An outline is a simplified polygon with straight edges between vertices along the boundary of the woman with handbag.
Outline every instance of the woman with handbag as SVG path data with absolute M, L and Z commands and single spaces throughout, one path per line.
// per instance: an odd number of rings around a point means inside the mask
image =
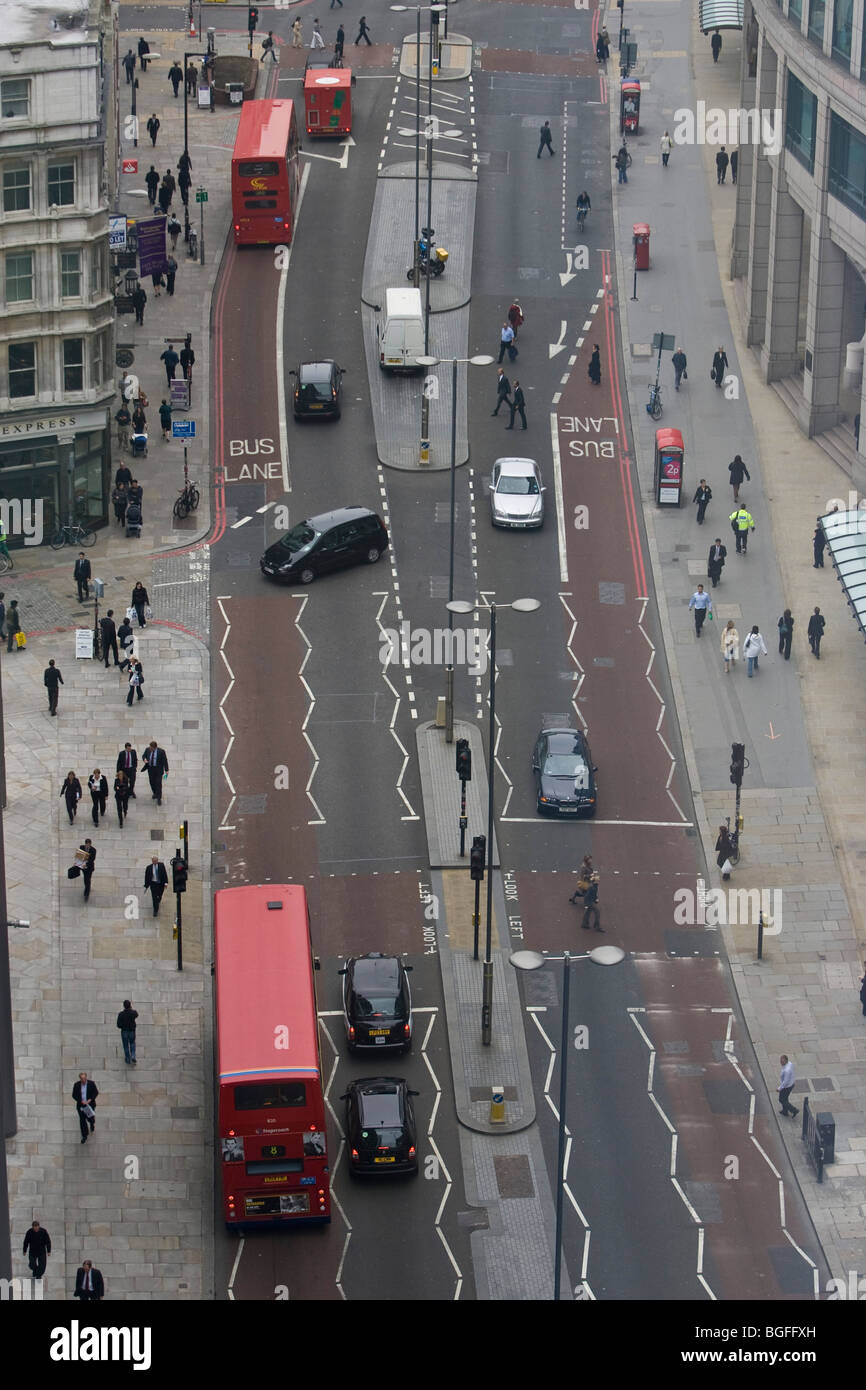
M 133 662 L 131 666 L 129 678 L 129 689 L 126 702 L 128 706 L 132 706 L 134 698 L 137 695 L 138 702 L 143 699 L 143 694 L 142 687 L 144 680 L 142 664 L 139 662 Z
M 117 808 L 120 828 L 123 828 L 124 820 L 128 813 L 128 805 L 131 789 L 129 781 L 124 770 L 118 769 L 114 783 L 114 796 Z
M 726 825 L 720 825 L 718 838 L 715 846 L 716 852 L 716 861 L 724 880 L 729 879 L 731 871 L 733 847 L 731 843 L 729 831 Z
M 729 672 L 733 663 L 739 660 L 739 636 L 733 620 L 729 619 L 721 635 L 721 651 L 724 661 L 725 674 Z
M 140 581 L 136 581 L 131 597 L 131 606 L 134 610 L 138 620 L 138 624 L 140 628 L 146 627 L 145 610 L 149 605 L 149 598 L 147 590 Z
M 65 798 L 66 806 L 70 824 L 74 823 L 78 804 L 82 795 L 82 787 L 74 771 L 70 770 L 61 788 L 60 795 Z
M 785 661 L 790 659 L 794 621 L 790 610 L 786 609 L 778 621 L 779 641 L 779 653 L 784 655 Z

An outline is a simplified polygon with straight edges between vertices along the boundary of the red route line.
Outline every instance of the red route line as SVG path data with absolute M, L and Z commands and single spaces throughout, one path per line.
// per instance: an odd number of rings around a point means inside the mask
M 637 597 L 647 597 L 647 584 L 640 530 L 638 523 L 633 484 L 631 455 L 627 440 L 626 429 L 627 420 L 623 405 L 623 393 L 621 385 L 616 347 L 613 301 L 613 290 L 610 252 L 604 251 L 602 255 L 602 265 L 605 287 L 603 304 L 606 334 L 607 364 L 615 415 L 620 425 L 619 467 L 625 514 L 634 569 Z

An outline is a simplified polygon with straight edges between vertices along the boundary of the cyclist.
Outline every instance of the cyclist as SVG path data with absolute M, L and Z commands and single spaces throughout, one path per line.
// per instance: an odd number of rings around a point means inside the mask
M 577 216 L 578 226 L 583 227 L 587 214 L 591 209 L 591 202 L 588 192 L 585 190 L 578 195 L 576 202 Z
M 5 525 L 0 518 L 0 552 L 7 560 L 11 560 L 7 546 Z

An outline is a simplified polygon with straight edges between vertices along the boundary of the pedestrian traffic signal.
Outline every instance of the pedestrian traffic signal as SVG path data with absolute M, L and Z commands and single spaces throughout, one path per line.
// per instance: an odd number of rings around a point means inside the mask
M 186 891 L 188 871 L 185 861 L 178 855 L 171 859 L 172 875 L 172 890 L 176 893 L 182 893 Z
M 486 836 L 474 836 L 470 852 L 470 873 L 472 881 L 483 881 L 486 852 Z
M 466 782 L 471 780 L 471 753 L 468 740 L 465 738 L 459 738 L 456 743 L 456 771 L 462 782 Z
M 250 6 L 248 14 L 248 28 L 251 34 L 256 29 L 258 22 L 258 8 L 254 6 Z
M 732 749 L 730 771 L 730 779 L 732 783 L 738 787 L 742 784 L 745 766 L 745 745 L 741 743 L 732 743 Z

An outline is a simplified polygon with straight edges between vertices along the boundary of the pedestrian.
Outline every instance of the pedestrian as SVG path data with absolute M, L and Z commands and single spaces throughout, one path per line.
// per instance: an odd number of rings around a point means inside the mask
M 269 54 L 274 64 L 278 63 L 275 51 L 274 40 L 272 31 L 268 31 L 266 38 L 262 42 L 262 48 L 261 61 L 263 62 Z
M 736 185 L 737 181 L 738 161 L 738 150 L 733 150 L 730 155 L 730 164 L 731 180 L 733 185 Z
M 711 379 L 715 381 L 716 386 L 720 389 L 723 384 L 725 372 L 728 367 L 728 361 L 725 350 L 723 346 L 719 346 L 713 358 L 711 373 Z
M 815 607 L 813 614 L 809 620 L 807 631 L 810 647 L 816 659 L 820 659 L 820 646 L 825 626 L 825 619 L 821 613 L 819 607 Z
M 517 342 L 517 335 L 525 320 L 519 301 L 515 298 L 510 305 L 507 316 L 508 321 L 514 333 L 514 341 Z
M 172 252 L 176 251 L 178 238 L 182 229 L 181 224 L 175 214 L 172 214 L 167 223 L 166 230 L 170 238 Z
M 155 112 L 153 113 L 146 123 L 146 128 L 152 142 L 152 147 L 156 146 L 158 133 L 161 123 Z
M 722 878 L 726 881 L 730 878 L 734 852 L 728 828 L 724 824 L 719 826 L 719 832 L 715 847 L 717 864 L 722 874 Z
M 146 73 L 148 58 L 150 51 L 149 45 L 145 38 L 141 36 L 137 44 L 139 61 L 142 74 Z
M 618 176 L 618 184 L 626 184 L 628 181 L 627 173 L 628 163 L 628 153 L 626 145 L 623 143 L 614 157 L 613 157 Z
M 718 62 L 718 58 L 722 47 L 722 37 L 717 27 L 711 37 L 711 46 L 714 64 Z
M 109 609 L 104 617 L 100 621 L 100 627 L 105 668 L 108 669 L 109 663 L 109 654 L 113 652 L 114 665 L 119 666 L 119 657 L 116 625 L 114 619 L 114 609 Z
M 133 700 L 136 695 L 139 702 L 143 699 L 143 695 L 142 686 L 144 682 L 143 669 L 141 662 L 135 661 L 130 663 L 130 671 L 128 679 L 128 692 L 126 702 L 130 708 L 133 704 Z
M 759 655 L 768 655 L 768 650 L 758 625 L 754 625 L 746 638 L 743 647 L 743 653 L 747 661 L 747 673 L 749 678 L 759 670 Z
M 725 674 L 729 673 L 731 668 L 739 659 L 739 636 L 733 619 L 729 619 L 721 634 L 721 652 L 723 656 Z
M 119 826 L 123 829 L 124 819 L 128 812 L 128 804 L 130 797 L 130 787 L 124 771 L 120 770 L 116 774 L 113 789 L 118 815 Z
M 320 21 L 316 17 L 313 24 L 313 32 L 310 45 L 311 52 L 317 49 L 324 49 L 325 46 L 320 27 Z
M 180 363 L 184 378 L 191 381 L 191 376 L 192 368 L 195 363 L 195 353 L 190 344 L 188 337 L 184 346 L 181 350 L 179 355 Z
M 192 182 L 190 173 L 186 170 L 180 170 L 178 177 L 178 186 L 181 196 L 181 201 L 184 206 L 188 206 L 189 198 L 189 190 Z
M 668 167 L 668 162 L 672 147 L 672 142 L 668 131 L 666 129 L 660 139 L 660 148 L 663 167 Z
M 740 455 L 736 454 L 733 460 L 729 465 L 729 471 L 730 481 L 733 491 L 733 498 L 734 502 L 738 502 L 739 498 L 739 491 L 744 478 L 749 481 L 751 481 L 750 475 L 746 466 Z
M 180 85 L 184 78 L 184 73 L 176 59 L 168 73 L 168 80 L 172 83 L 174 97 L 177 98 Z
M 598 33 L 596 44 L 596 58 L 599 63 L 605 61 L 605 48 L 603 39 L 600 32 Z
M 709 502 L 712 498 L 712 491 L 706 480 L 702 478 L 700 481 L 693 498 L 693 503 L 697 503 L 697 511 L 696 518 L 698 524 L 703 524 L 705 517 L 705 513 Z
M 92 804 L 92 818 L 94 826 L 98 826 L 100 813 L 105 817 L 108 792 L 108 785 L 106 777 L 101 774 L 101 770 L 97 766 L 88 779 L 88 787 L 90 792 Z
M 519 413 L 522 424 L 522 429 L 526 431 L 527 425 L 525 411 L 525 401 L 524 394 L 520 385 L 519 381 L 515 379 L 512 399 L 510 409 L 510 422 L 506 429 L 513 429 L 514 425 L 515 415 Z
M 191 173 L 193 168 L 191 158 L 189 154 L 188 149 L 184 149 L 179 158 L 176 166 L 179 172 L 184 172 Z M 167 171 L 166 177 L 170 177 L 173 182 L 173 176 Z
M 595 344 L 588 368 L 588 375 L 593 384 L 597 386 L 601 384 L 601 373 L 600 350 L 598 344 Z
M 717 183 L 721 185 L 725 183 L 726 175 L 729 163 L 729 157 L 726 151 L 726 147 L 722 145 L 716 156 Z
M 89 597 L 89 583 L 91 576 L 91 567 L 90 562 L 82 551 L 75 562 L 72 576 L 76 580 L 79 603 L 86 601 Z
M 131 799 L 137 799 L 134 789 L 137 775 L 138 755 L 127 740 L 117 757 L 116 768 L 117 772 L 123 771 L 129 786 L 129 795 Z
M 21 646 L 17 641 L 18 634 L 23 631 L 18 610 L 18 600 L 12 600 L 6 615 L 7 652 L 22 650 Z
M 129 999 L 124 999 L 122 1011 L 117 1014 L 116 1026 L 121 1032 L 121 1038 L 124 1050 L 125 1062 L 131 1065 L 137 1065 L 136 1058 L 136 1021 L 139 1013 L 133 1009 Z
M 77 812 L 78 804 L 81 798 L 82 792 L 81 784 L 74 771 L 70 769 L 62 785 L 60 794 L 65 800 L 66 808 L 70 824 L 74 823 Z
M 861 986 L 859 996 L 861 1003 L 863 1016 L 866 1017 L 866 962 L 864 962 L 864 975 L 861 979 Z
M 578 874 L 578 881 L 574 892 L 569 899 L 569 903 L 576 904 L 577 899 L 584 896 L 589 887 L 593 870 L 592 856 L 588 853 L 584 855 Z
M 504 372 L 504 370 L 501 366 L 498 368 L 497 389 L 497 404 L 491 416 L 497 416 L 500 408 L 503 404 L 510 406 L 511 402 L 511 390 L 510 383 Z
M 152 799 L 156 800 L 158 805 L 162 804 L 163 781 L 168 778 L 169 766 L 165 750 L 158 746 L 156 741 L 152 740 L 143 756 L 143 761 L 147 768 L 147 772 L 152 794 Z
M 132 420 L 133 434 L 139 435 L 146 432 L 146 416 L 139 400 L 133 413 Z
M 169 440 L 171 433 L 171 424 L 172 408 L 170 404 L 163 398 L 159 408 L 159 416 L 164 440 Z
M 143 319 L 144 311 L 147 301 L 147 296 L 143 287 L 139 282 L 132 294 L 131 298 L 135 314 L 136 323 L 143 326 Z
M 604 58 L 606 62 L 609 59 L 610 53 L 610 36 L 605 24 L 600 31 L 600 37 L 602 38 L 604 46 Z
M 175 369 L 179 362 L 179 357 L 171 344 L 160 356 L 160 360 L 164 362 L 168 387 L 171 388 L 171 383 L 174 378 Z
M 601 933 L 603 930 L 600 925 L 600 911 L 598 906 L 599 888 L 599 872 L 592 872 L 589 884 L 583 896 L 584 909 L 581 924 L 582 929 L 589 929 L 591 918 L 594 930 Z
M 687 359 L 685 354 L 680 347 L 677 347 L 672 357 L 672 363 L 675 373 L 675 388 L 678 392 L 680 386 L 681 379 L 688 379 L 687 374 Z
M 145 611 L 149 604 L 149 596 L 146 588 L 139 579 L 134 586 L 131 595 L 131 606 L 135 611 L 139 627 L 142 628 L 146 626 L 145 615 Z
M 163 894 L 168 882 L 167 872 L 163 864 L 155 854 L 145 872 L 144 888 L 150 890 L 153 904 L 153 916 L 157 915 Z
M 729 517 L 736 540 L 736 553 L 745 555 L 747 551 L 748 536 L 750 530 L 754 532 L 755 527 L 753 518 L 745 507 L 738 507 Z
M 143 498 L 143 489 L 137 479 L 133 478 L 128 489 L 128 495 L 130 507 L 134 504 L 141 507 Z
M 699 583 L 689 602 L 689 608 L 694 611 L 694 617 L 696 637 L 700 638 L 704 622 L 708 611 L 712 615 L 712 598 L 704 589 L 703 583 Z
M 303 48 L 303 35 L 302 22 L 300 17 L 296 17 L 293 22 L 291 27 L 292 33 L 292 48 Z
M 540 128 L 539 137 L 539 144 L 537 158 L 541 157 L 542 150 L 546 147 L 550 156 L 555 154 L 552 145 L 552 134 L 549 120 L 545 120 L 543 124 Z
M 780 1058 L 781 1069 L 778 1090 L 781 1114 L 793 1118 L 799 1113 L 798 1108 L 789 1104 L 789 1098 L 794 1087 L 795 1081 L 794 1065 L 784 1053 Z
M 152 164 L 145 177 L 145 181 L 147 188 L 147 194 L 149 202 L 152 207 L 155 203 L 160 182 L 160 177 L 158 172 Z
M 88 1136 L 88 1131 L 93 1134 L 95 1127 L 95 1107 L 99 1092 L 97 1086 L 88 1076 L 86 1072 L 81 1072 L 72 1089 L 72 1097 L 75 1102 L 78 1115 L 81 1133 L 81 1142 L 86 1143 Z
M 127 493 L 125 484 L 121 483 L 114 486 L 112 493 L 112 502 L 114 506 L 116 521 L 122 526 L 125 522 L 125 517 L 127 505 Z
M 345 30 L 342 22 L 341 22 L 336 33 L 334 59 L 335 57 L 335 65 L 343 66 L 343 56 L 345 40 Z M 342 8 L 342 0 L 338 0 L 338 4 L 339 2 Z
M 507 351 L 509 356 L 509 360 L 513 362 L 518 354 L 518 350 L 514 344 L 514 330 L 506 319 L 502 326 L 500 337 L 500 349 L 498 361 L 500 365 Z
M 824 553 L 827 543 L 826 537 L 820 518 L 818 518 L 813 538 L 813 567 L 818 568 L 824 568 Z
M 790 609 L 786 608 L 778 621 L 779 643 L 779 653 L 783 654 L 785 661 L 790 659 L 794 621 Z
M 178 264 L 173 255 L 169 255 L 165 263 L 164 269 L 166 280 L 167 292 L 169 296 L 173 296 L 175 288 L 175 278 L 178 268 Z
M 160 210 L 164 216 L 167 216 L 172 202 L 172 192 L 170 188 L 163 179 L 159 186 L 158 195 L 158 201 Z M 152 277 L 155 290 L 162 282 L 161 273 L 157 273 Z
M 189 97 L 195 97 L 198 83 L 198 70 L 194 63 L 189 63 L 186 67 L 185 80 L 186 91 Z
M 84 842 L 79 848 L 85 858 L 80 866 L 84 885 L 84 902 L 88 901 L 91 889 L 91 883 L 95 867 L 96 849 L 93 845 L 91 838 L 87 837 Z
M 120 671 L 127 670 L 130 666 L 133 658 L 134 646 L 134 633 L 128 618 L 126 616 L 118 629 L 118 641 L 122 657 L 120 664 Z
M 47 1258 L 51 1251 L 51 1242 L 49 1234 L 40 1224 L 38 1220 L 34 1219 L 31 1227 L 25 1235 L 23 1245 L 23 1254 L 29 1255 L 28 1262 L 33 1277 L 40 1280 L 45 1273 Z
M 59 685 L 64 683 L 61 672 L 56 666 L 54 659 L 50 659 L 47 667 L 44 672 L 43 682 L 47 690 L 49 714 L 56 716 L 58 703 Z
M 77 1271 L 74 1297 L 79 1298 L 83 1301 L 101 1301 L 104 1296 L 104 1281 L 100 1269 L 94 1269 L 90 1260 L 85 1260 L 82 1265 Z
M 127 489 L 132 480 L 132 474 L 127 464 L 121 463 L 118 467 L 115 474 L 115 486 L 125 486 Z
M 129 449 L 131 417 L 128 406 L 124 400 L 115 415 L 115 420 L 117 424 L 117 431 L 118 447 L 122 450 Z
M 134 74 L 136 63 L 136 56 L 134 51 L 131 47 L 122 60 L 126 75 L 127 84 L 132 85 L 134 78 Z
M 366 19 L 364 15 L 362 15 L 359 24 L 359 31 L 354 44 L 357 45 L 363 37 L 369 46 L 371 42 L 369 36 L 369 31 L 366 23 Z

